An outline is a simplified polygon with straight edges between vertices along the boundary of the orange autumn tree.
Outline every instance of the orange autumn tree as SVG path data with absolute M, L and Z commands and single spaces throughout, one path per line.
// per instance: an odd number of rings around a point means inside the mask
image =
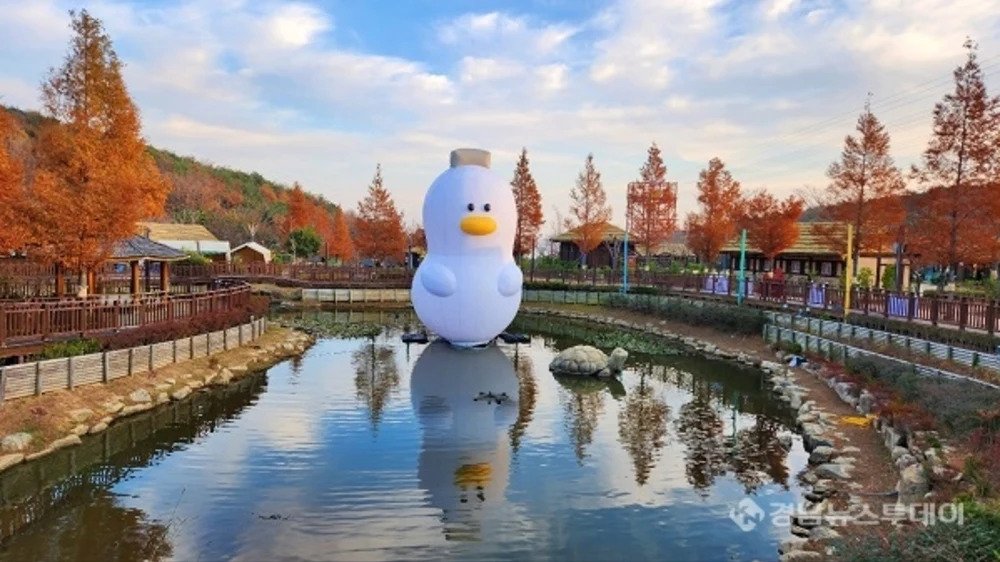
M 913 216 L 913 251 L 922 255 L 922 262 L 949 266 L 954 277 L 962 265 L 993 263 L 999 259 L 997 216 L 1000 212 L 1000 197 L 997 180 L 997 148 L 1000 135 L 1000 99 L 988 95 L 976 54 L 976 45 L 968 40 L 965 45 L 968 52 L 966 63 L 954 70 L 955 90 L 935 105 L 933 116 L 933 134 L 923 155 L 922 167 L 913 169 L 913 176 L 928 188 Z
M 667 169 L 661 156 L 661 151 L 654 142 L 648 150 L 647 161 L 640 170 L 640 179 L 629 184 L 627 198 L 628 202 L 627 217 L 629 232 L 638 248 L 648 257 L 664 242 L 670 238 L 676 228 L 676 183 L 666 181 Z
M 308 200 L 304 191 L 299 183 L 295 182 L 292 189 L 288 194 L 287 199 L 287 210 L 285 218 L 285 234 L 310 226 L 311 202 Z
M 12 116 L 0 108 L 0 222 L 3 226 L 0 230 L 0 252 L 6 253 L 21 249 L 27 241 L 28 229 L 23 212 L 23 207 L 26 201 L 24 165 L 15 148 L 20 132 Z
M 330 255 L 335 257 L 342 263 L 350 262 L 355 257 L 355 250 L 354 243 L 351 236 L 344 211 L 338 208 L 333 217 L 333 232 L 332 238 L 329 243 L 329 251 Z
M 122 66 L 100 21 L 84 12 L 70 12 L 73 34 L 68 55 L 60 68 L 51 70 L 41 89 L 45 112 L 59 122 L 42 125 L 37 144 L 37 168 L 34 179 L 30 215 L 33 242 L 32 254 L 54 263 L 78 268 L 82 271 L 92 270 L 109 256 L 115 243 L 135 233 L 137 220 L 162 214 L 169 186 L 160 175 L 142 137 L 138 112 L 128 93 L 121 74 Z
M 797 241 L 799 234 L 799 226 L 798 221 L 804 211 L 805 201 L 801 198 L 793 195 L 782 201 L 762 189 L 743 202 L 740 223 L 740 227 L 746 229 L 748 246 L 757 249 L 769 260 L 773 260 L 777 255 L 793 245 Z
M 857 122 L 857 136 L 847 135 L 840 159 L 828 168 L 827 174 L 832 183 L 827 187 L 822 216 L 827 221 L 853 225 L 853 262 L 856 275 L 860 252 L 881 252 L 896 241 L 905 216 L 901 198 L 906 190 L 905 183 L 890 154 L 890 137 L 884 126 L 872 113 L 867 105 Z M 820 227 L 819 234 L 826 239 L 830 247 L 846 249 L 843 231 L 839 226 Z
M 586 266 L 586 255 L 599 246 L 603 241 L 606 226 L 612 215 L 612 211 L 606 200 L 606 194 L 602 185 L 600 172 L 596 170 L 593 154 L 589 154 L 585 162 L 585 168 L 580 173 L 575 185 L 570 194 L 571 198 L 570 215 L 566 222 L 566 227 L 573 231 L 574 241 L 580 250 L 581 258 L 581 266 Z
M 359 202 L 356 229 L 355 245 L 359 256 L 380 261 L 396 261 L 402 259 L 406 251 L 407 241 L 401 213 L 397 210 L 389 192 L 384 186 L 380 165 L 377 165 L 376 171 L 365 198 Z
M 699 194 L 697 199 L 701 210 L 696 213 L 689 213 L 686 218 L 687 242 L 689 248 L 707 264 L 713 264 L 723 246 L 734 238 L 740 214 L 741 191 L 739 182 L 734 180 L 722 161 L 717 157 L 710 160 L 708 167 L 700 172 L 697 186 Z
M 544 222 L 540 194 L 536 183 L 530 171 L 526 148 L 523 148 L 517 163 L 513 179 L 511 183 L 517 211 L 517 222 L 515 231 L 514 256 L 518 258 L 530 253 L 536 245 L 541 226 Z

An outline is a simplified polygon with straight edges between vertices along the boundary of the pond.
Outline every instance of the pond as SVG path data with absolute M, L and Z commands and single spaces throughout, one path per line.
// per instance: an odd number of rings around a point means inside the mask
M 531 317 L 520 318 L 514 327 L 533 336 L 532 343 L 458 352 L 441 343 L 407 346 L 400 342 L 403 325 L 413 323 L 408 311 L 368 316 L 387 325 L 377 338 L 323 338 L 303 356 L 219 389 L 121 422 L 77 447 L 0 474 L 0 560 L 478 560 L 569 559 L 744 560 L 777 558 L 777 544 L 788 537 L 788 528 L 764 523 L 744 531 L 729 516 L 740 501 L 752 496 L 761 506 L 794 504 L 801 495 L 793 476 L 807 463 L 800 441 L 792 432 L 793 413 L 773 398 L 760 372 L 667 349 L 632 356 L 620 380 L 555 378 L 546 369 L 552 357 L 566 346 L 607 336 L 607 330 Z M 358 319 L 337 311 L 336 320 Z M 309 312 L 330 319 L 333 312 Z

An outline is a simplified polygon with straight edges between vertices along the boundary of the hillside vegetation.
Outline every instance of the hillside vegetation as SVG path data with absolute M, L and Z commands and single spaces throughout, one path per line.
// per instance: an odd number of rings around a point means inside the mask
M 270 247 L 280 247 L 293 227 L 288 220 L 290 206 L 299 205 L 303 207 L 298 213 L 308 217 L 309 222 L 321 239 L 328 241 L 334 237 L 334 215 L 340 212 L 340 207 L 322 197 L 308 193 L 296 185 L 290 186 L 266 178 L 256 172 L 248 172 L 210 164 L 189 156 L 181 156 L 165 149 L 148 146 L 148 151 L 154 159 L 160 171 L 171 187 L 164 215 L 155 219 L 170 222 L 203 224 L 219 238 L 231 241 L 234 246 L 252 239 Z M 14 118 L 21 131 L 18 151 L 29 159 L 42 125 L 53 120 L 37 112 L 8 107 L 0 107 Z

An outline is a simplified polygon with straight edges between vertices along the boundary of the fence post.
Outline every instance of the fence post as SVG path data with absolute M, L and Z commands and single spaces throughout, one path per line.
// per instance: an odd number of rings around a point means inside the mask
M 997 305 L 996 301 L 991 300 L 987 302 L 986 309 L 986 324 L 987 332 L 991 335 L 993 335 L 995 331 L 996 317 L 996 309 Z
M 4 346 L 6 337 L 6 307 L 0 304 L 0 347 Z
M 149 344 L 148 349 L 148 371 L 152 372 L 154 369 L 154 348 L 153 344 Z
M 224 328 L 222 332 L 223 334 L 223 349 L 224 351 L 228 351 L 228 329 Z
M 892 293 L 888 291 L 884 291 L 884 310 L 883 317 L 887 319 L 890 315 L 890 304 L 892 296 Z
M 109 379 L 109 362 L 106 350 L 105 352 L 102 352 L 102 382 L 107 383 Z
M 6 367 L 0 367 L 0 403 L 3 403 L 5 400 L 6 389 L 7 383 L 7 371 Z
M 74 388 L 74 358 L 71 356 L 67 358 L 67 381 L 68 389 L 71 390 Z
M 39 397 L 42 393 L 41 370 L 40 365 L 40 361 L 35 361 L 35 395 Z
M 915 293 L 911 291 L 908 295 L 907 316 L 908 321 L 912 322 L 915 316 L 916 298 Z
M 939 311 L 939 299 L 938 295 L 934 295 L 931 299 L 931 323 L 934 327 L 938 325 Z
M 257 324 L 255 319 L 252 315 L 251 318 L 251 322 L 250 320 L 251 330 L 251 341 L 256 341 L 257 337 Z
M 189 339 L 189 359 L 194 359 L 195 355 L 194 344 L 194 338 L 195 337 L 191 336 L 187 339 Z
M 177 363 L 177 340 L 175 339 L 173 340 L 172 341 L 172 363 Z
M 961 297 L 960 300 L 959 323 L 959 330 L 965 330 L 967 325 L 968 317 L 968 301 L 966 297 Z

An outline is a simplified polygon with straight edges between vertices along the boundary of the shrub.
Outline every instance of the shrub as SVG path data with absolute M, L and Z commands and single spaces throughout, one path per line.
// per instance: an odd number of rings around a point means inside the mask
M 864 289 L 870 289 L 873 284 L 874 274 L 870 268 L 865 267 L 860 270 L 856 278 L 856 283 L 859 288 Z
M 101 351 L 101 345 L 99 341 L 92 339 L 74 339 L 45 345 L 37 358 L 42 360 L 53 359 L 84 355 Z
M 995 560 L 1000 552 L 1000 510 L 994 505 L 971 501 L 960 503 L 964 521 L 944 523 L 939 521 L 932 525 L 924 526 L 894 527 L 883 536 L 863 535 L 838 541 L 836 554 L 832 559 L 862 562 L 894 562 L 899 560 L 918 561 L 945 560 Z
M 757 309 L 676 298 L 654 299 L 649 295 L 613 295 L 609 301 L 609 306 L 629 309 L 661 316 L 671 320 L 695 326 L 711 327 L 724 332 L 748 335 L 760 334 L 766 322 L 766 318 L 761 310 Z
M 890 394 L 898 404 L 886 406 L 889 410 L 885 414 L 903 419 L 914 426 L 925 427 L 929 419 L 933 419 L 937 428 L 958 435 L 968 435 L 983 425 L 980 412 L 992 409 L 1000 400 L 1000 391 L 967 380 L 918 375 L 909 365 L 872 357 L 854 357 L 848 363 L 848 371 L 858 377 L 863 384 L 886 394 Z M 920 408 L 922 413 L 900 405 L 906 402 Z
M 268 307 L 268 298 L 255 295 L 251 297 L 247 305 L 238 309 L 169 322 L 158 323 L 140 328 L 128 329 L 100 339 L 104 350 L 123 349 L 189 337 L 208 332 L 221 330 L 245 323 L 253 316 L 260 317 L 266 315 Z
M 772 347 L 777 351 L 799 355 L 801 355 L 803 351 L 803 348 L 801 344 L 794 342 L 786 341 L 782 340 L 774 343 Z

